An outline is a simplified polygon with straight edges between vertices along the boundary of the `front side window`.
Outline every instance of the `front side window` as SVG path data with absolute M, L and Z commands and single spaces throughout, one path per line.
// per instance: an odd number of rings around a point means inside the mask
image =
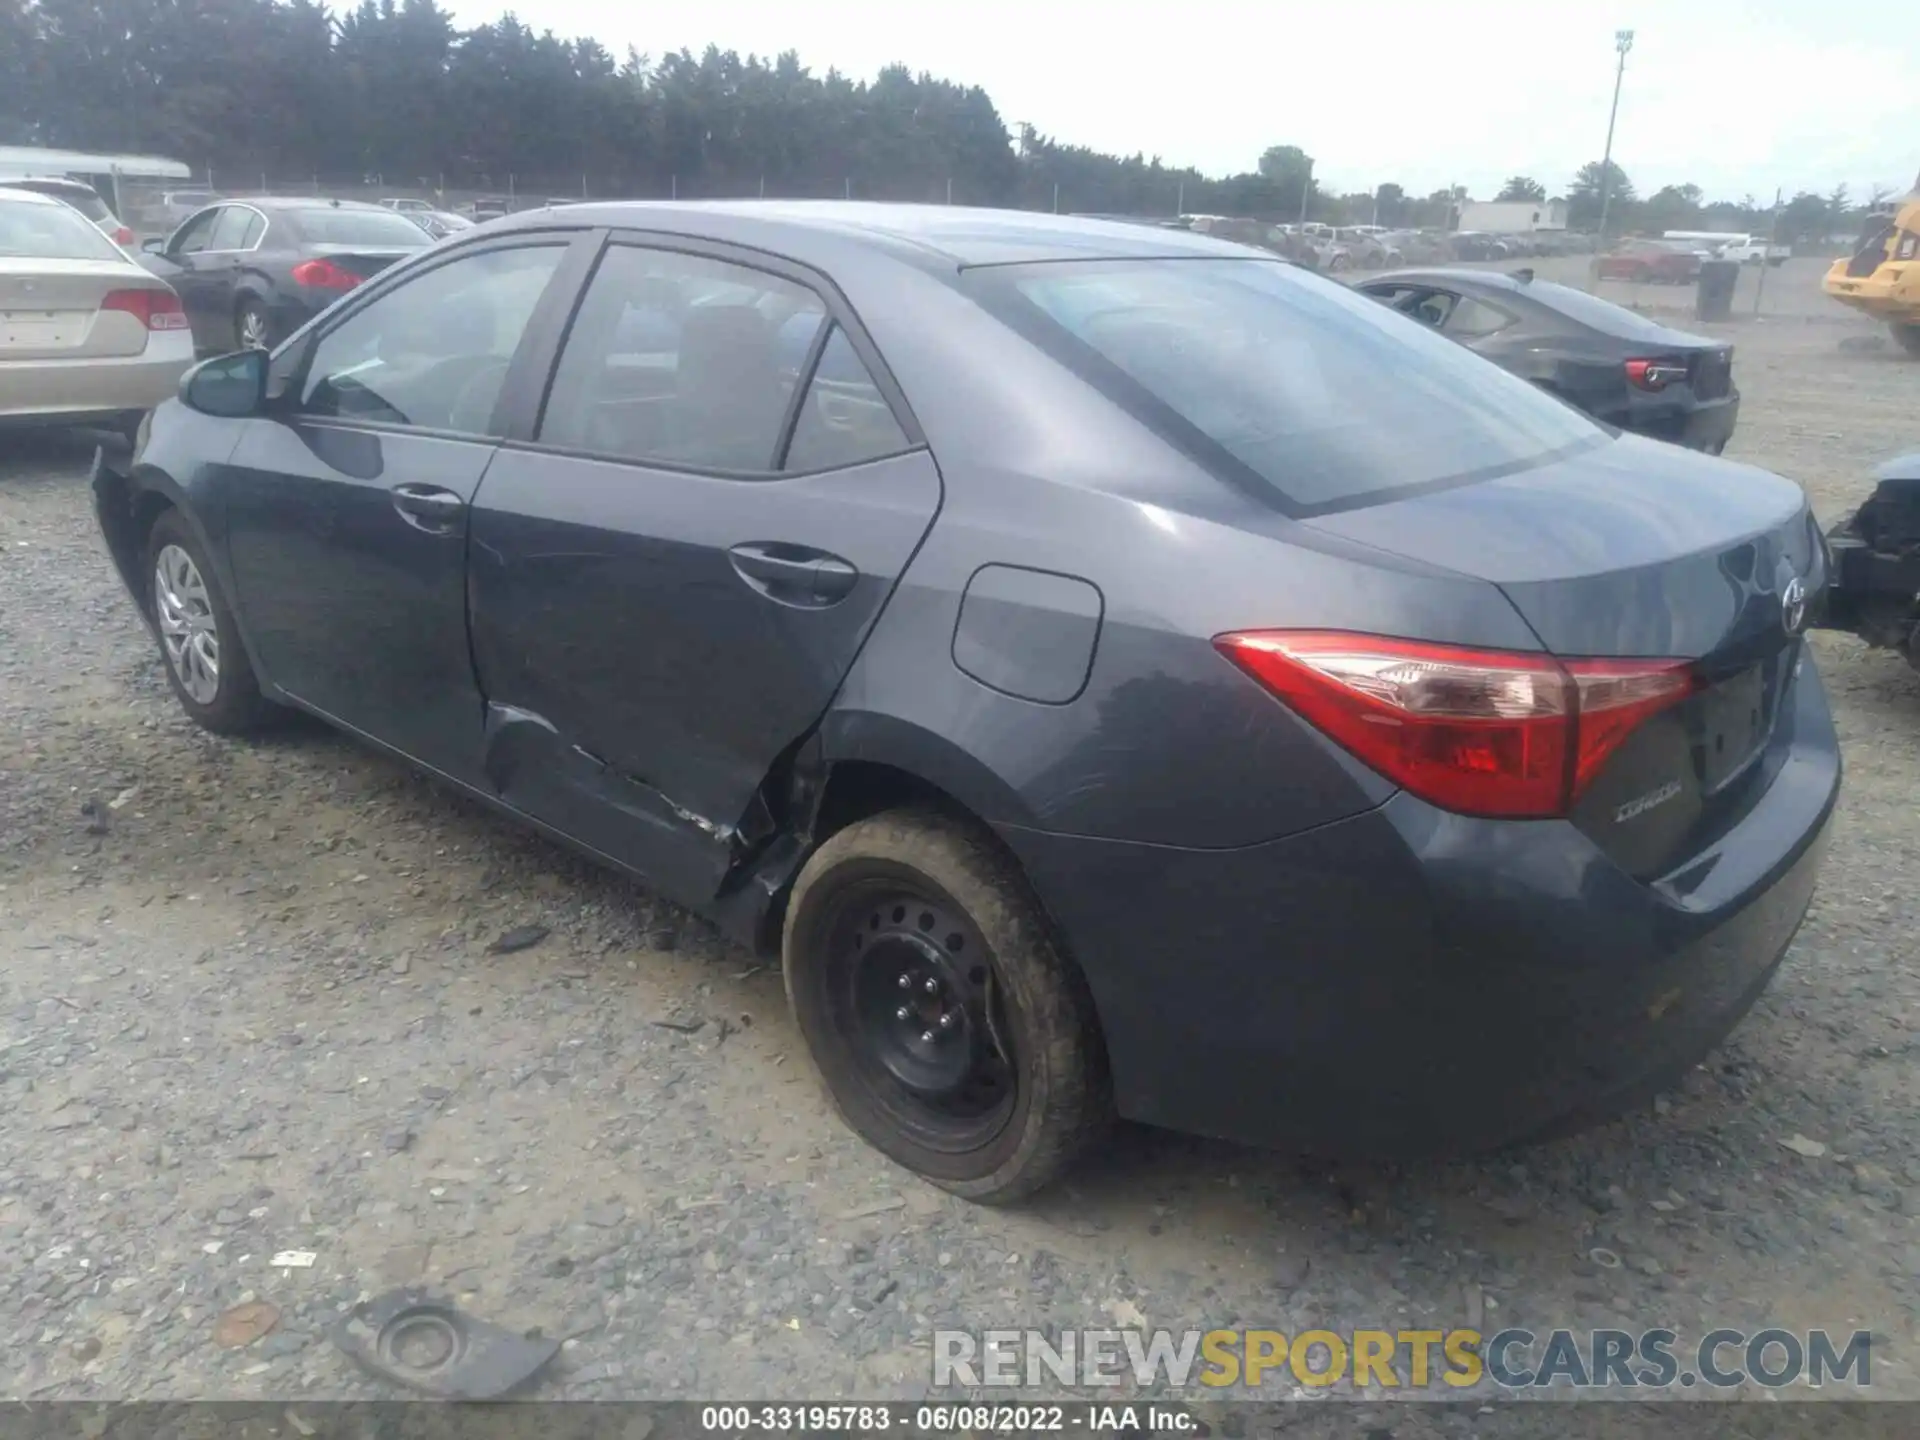
M 1522 468 L 1608 437 L 1599 425 L 1437 334 L 1426 333 L 1348 288 L 1277 261 L 1173 258 L 974 268 L 965 277 L 983 303 L 1072 366 L 1113 400 L 1219 471 L 1265 485 L 1289 508 L 1308 512 L 1352 506 L 1371 496 Z
M 219 211 L 206 250 L 221 252 L 237 251 L 245 248 L 247 230 L 255 212 L 241 206 L 229 206 Z
M 541 443 L 622 459 L 691 468 L 751 472 L 770 470 L 801 369 L 826 314 L 815 292 L 780 276 L 704 256 L 618 244 L 606 251 L 587 290 L 560 357 L 539 434 Z
M 215 223 L 222 212 L 218 210 L 207 210 L 191 218 L 177 231 L 169 248 L 174 255 L 178 256 L 198 253 L 208 248 Z
M 349 315 L 319 338 L 302 385 L 300 411 L 306 415 L 353 419 L 480 436 L 496 434 L 491 418 L 514 353 L 566 249 L 562 243 L 472 253 L 414 276 Z

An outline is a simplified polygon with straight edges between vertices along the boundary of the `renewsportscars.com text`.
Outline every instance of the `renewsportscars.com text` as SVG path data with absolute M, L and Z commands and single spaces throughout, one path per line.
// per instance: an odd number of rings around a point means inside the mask
M 1308 1330 L 1293 1335 L 1271 1330 L 1153 1331 L 1127 1330 L 935 1332 L 932 1383 L 976 1389 L 1122 1385 L 1174 1389 L 1288 1385 L 1378 1390 L 1476 1387 L 1484 1381 L 1506 1388 L 1732 1388 L 1751 1383 L 1772 1390 L 1796 1384 L 1871 1386 L 1871 1332 L 1856 1331 L 1837 1338 L 1826 1331 L 1715 1329 L 1690 1342 L 1669 1328 L 1532 1331 L 1515 1327 L 1490 1334 L 1458 1327 L 1450 1330 Z

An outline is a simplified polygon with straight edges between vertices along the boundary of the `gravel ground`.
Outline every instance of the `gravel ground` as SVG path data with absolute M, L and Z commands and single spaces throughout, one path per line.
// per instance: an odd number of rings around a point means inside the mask
M 1277 1155 L 1132 1129 L 1052 1195 L 1011 1213 L 968 1207 L 900 1172 L 842 1131 L 819 1096 L 786 1015 L 779 980 L 693 920 L 330 734 L 308 727 L 265 745 L 216 741 L 185 722 L 98 542 L 84 485 L 87 440 L 9 437 L 0 470 L 0 1340 L 0 1397 L 369 1397 L 386 1394 L 325 1343 L 325 1326 L 358 1297 L 417 1281 L 500 1323 L 567 1339 L 538 1393 L 566 1397 L 918 1397 L 927 1391 L 931 1330 L 966 1325 L 1219 1327 L 1533 1326 L 1872 1328 L 1876 1393 L 1920 1398 L 1913 1341 L 1920 1294 L 1920 1100 L 1912 801 L 1920 786 L 1920 679 L 1899 660 L 1826 635 L 1815 640 L 1846 746 L 1849 780 L 1821 893 L 1786 968 L 1726 1047 L 1651 1110 L 1573 1140 L 1477 1163 L 1332 1172 Z M 1838 343 L 1870 329 L 1839 319 L 1734 326 L 1745 406 L 1734 452 L 1801 480 L 1828 521 L 1865 494 L 1870 462 L 1916 444 L 1920 366 Z M 278 1309 L 277 1328 L 242 1347 L 215 1344 L 217 1317 L 255 1298 Z M 502 934 L 532 924 L 549 931 L 532 949 L 490 954 Z M 315 1251 L 312 1268 L 272 1267 L 280 1250 Z M 1817 1159 L 1784 1147 L 1796 1135 L 1826 1147 Z

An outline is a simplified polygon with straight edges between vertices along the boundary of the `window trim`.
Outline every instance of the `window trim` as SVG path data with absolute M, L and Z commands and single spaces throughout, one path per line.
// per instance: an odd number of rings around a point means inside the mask
M 564 323 L 549 356 L 536 401 L 518 433 L 502 438 L 503 448 L 640 469 L 745 482 L 768 482 L 843 471 L 928 449 L 928 442 L 905 396 L 845 294 L 824 272 L 772 251 L 677 233 L 621 227 L 602 230 L 592 261 L 568 305 Z M 776 468 L 742 470 L 688 464 L 560 445 L 537 438 L 566 343 L 604 255 L 616 246 L 681 254 L 762 272 L 811 291 L 822 304 L 826 322 L 820 328 L 797 375 L 795 396 L 789 402 L 772 456 Z M 811 387 L 826 343 L 836 326 L 843 329 L 906 440 L 904 447 L 851 464 L 797 470 L 777 468 L 786 459 L 805 395 Z
M 596 231 L 578 227 L 562 229 L 532 228 L 445 249 L 430 247 L 419 254 L 432 257 L 431 263 L 403 260 L 351 293 L 351 297 L 296 331 L 274 352 L 273 361 L 291 358 L 291 368 L 274 377 L 281 397 L 272 412 L 275 419 L 309 426 L 453 440 L 495 446 L 505 444 L 505 433 L 524 408 L 526 392 L 541 372 L 535 367 L 547 363 L 555 314 L 572 305 L 583 280 L 586 258 L 596 247 Z M 515 348 L 488 426 L 501 434 L 480 435 L 439 427 L 416 426 L 359 417 L 315 415 L 301 411 L 298 396 L 305 387 L 316 349 L 328 336 L 408 280 L 478 254 L 504 249 L 556 248 L 562 254 Z

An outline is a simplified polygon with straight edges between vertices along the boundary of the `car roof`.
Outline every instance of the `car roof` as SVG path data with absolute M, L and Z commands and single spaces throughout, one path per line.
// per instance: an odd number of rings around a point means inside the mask
M 232 195 L 209 202 L 208 209 L 214 204 L 242 204 L 264 211 L 303 209 L 333 209 L 392 213 L 387 207 L 367 202 L 328 199 L 321 197 L 254 196 Z
M 955 206 L 832 201 L 755 201 L 695 202 L 590 202 L 518 212 L 487 227 L 492 234 L 510 229 L 551 227 L 557 217 L 578 224 L 659 231 L 768 249 L 807 260 L 853 249 L 880 249 L 954 267 L 1075 259 L 1279 257 L 1184 230 L 1073 216 Z

